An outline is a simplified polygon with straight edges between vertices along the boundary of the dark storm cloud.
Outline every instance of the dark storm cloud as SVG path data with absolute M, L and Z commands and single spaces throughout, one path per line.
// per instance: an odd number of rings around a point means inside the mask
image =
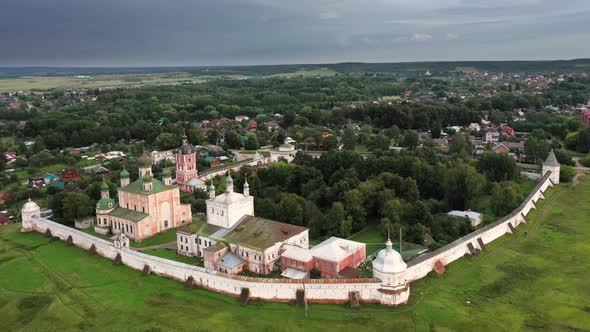
M 364 61 L 400 61 L 490 59 L 542 59 L 586 57 L 590 55 L 590 31 L 587 27 L 587 18 L 590 11 L 590 1 L 582 0 L 555 1 L 549 0 L 362 0 L 218 0 L 212 1 L 190 0 L 4 0 L 0 12 L 0 66 L 34 65 L 85 66 L 204 65 Z

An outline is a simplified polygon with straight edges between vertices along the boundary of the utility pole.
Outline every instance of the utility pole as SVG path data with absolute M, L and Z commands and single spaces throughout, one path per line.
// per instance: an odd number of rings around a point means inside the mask
M 399 249 L 400 257 L 402 253 L 402 229 L 400 226 L 399 232 L 399 236 L 400 240 Z

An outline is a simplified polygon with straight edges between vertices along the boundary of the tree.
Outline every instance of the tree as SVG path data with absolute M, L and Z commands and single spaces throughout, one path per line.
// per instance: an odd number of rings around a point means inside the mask
M 467 156 L 471 155 L 471 145 L 464 134 L 457 134 L 453 136 L 452 141 L 449 146 L 449 154 L 458 154 L 462 156 Z
M 471 203 L 481 191 L 485 183 L 485 179 L 483 175 L 477 173 L 476 169 L 469 165 L 459 161 L 447 171 L 445 182 L 445 190 L 447 203 L 451 209 L 464 210 L 469 207 Z
M 531 163 L 540 163 L 545 160 L 550 151 L 550 147 L 544 139 L 540 139 L 534 136 L 530 136 L 525 142 L 524 153 L 525 151 L 526 159 Z
M 390 144 L 390 139 L 386 136 L 382 134 L 378 134 L 373 137 L 368 144 L 371 151 L 385 151 L 389 150 Z
M 346 219 L 346 215 L 344 207 L 341 202 L 334 202 L 331 207 L 326 214 L 325 222 L 326 222 L 325 229 L 324 227 L 325 234 L 330 235 L 337 234 L 337 230 L 339 230 L 341 222 Z
M 497 153 L 489 152 L 484 154 L 478 163 L 478 170 L 485 175 L 488 180 L 498 182 L 502 181 L 515 180 L 519 177 L 519 170 L 514 159 L 506 153 Z
M 365 209 L 365 199 L 361 192 L 357 189 L 353 189 L 345 193 L 344 198 L 344 203 L 346 207 L 346 211 L 349 216 L 352 217 L 352 229 L 356 230 L 360 229 L 365 225 L 366 221 L 366 217 L 367 213 Z
M 340 221 L 338 233 L 338 236 L 345 238 L 349 237 L 351 235 L 352 227 L 352 217 L 348 217 Z
M 280 200 L 278 205 L 278 209 L 280 214 L 280 219 L 285 222 L 292 224 L 299 225 L 305 225 L 304 214 L 305 203 L 305 199 L 302 197 L 292 193 L 288 193 L 290 194 L 283 195 Z
M 356 143 L 356 136 L 353 130 L 349 128 L 346 128 L 343 133 L 342 141 L 343 145 L 343 148 L 349 150 L 354 150 Z
M 156 147 L 161 150 L 167 150 L 172 149 L 179 146 L 180 142 L 178 138 L 175 134 L 171 133 L 162 133 L 156 138 L 155 143 Z
M 411 150 L 415 149 L 418 145 L 419 143 L 419 139 L 417 133 L 413 131 L 406 131 L 406 132 L 403 136 L 401 143 L 400 141 L 400 146 L 404 147 Z
M 586 128 L 584 129 L 579 131 L 577 135 L 577 141 L 576 150 L 579 152 L 584 153 L 588 153 L 590 150 L 590 128 Z
M 37 136 L 35 139 L 34 143 L 33 150 L 35 153 L 38 153 L 44 150 L 46 147 L 42 136 Z
M 247 138 L 247 139 L 245 142 L 244 146 L 246 150 L 257 150 L 259 147 L 259 145 L 257 137 L 255 133 L 248 133 Z
M 521 195 L 519 186 L 515 183 L 511 181 L 504 181 L 506 182 L 492 184 L 491 196 L 491 200 L 492 210 L 497 217 L 500 217 L 508 214 L 516 208 L 520 203 L 521 199 Z
M 233 149 L 237 149 L 241 148 L 241 141 L 239 136 L 236 132 L 232 131 L 227 131 L 225 134 L 224 141 L 229 147 Z
M 336 149 L 338 147 L 338 143 L 337 138 L 335 135 L 330 135 L 323 140 L 323 148 L 328 151 Z
M 68 192 L 65 196 L 62 201 L 62 206 L 63 218 L 67 223 L 72 224 L 76 219 L 81 218 L 88 216 L 92 214 L 94 208 L 94 204 L 91 200 L 89 196 L 83 193 Z

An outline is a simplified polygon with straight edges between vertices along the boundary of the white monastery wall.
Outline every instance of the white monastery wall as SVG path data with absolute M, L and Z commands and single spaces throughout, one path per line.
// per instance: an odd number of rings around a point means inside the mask
M 332 279 L 298 280 L 245 277 L 227 274 L 204 268 L 141 253 L 128 248 L 117 248 L 109 241 L 98 238 L 78 230 L 54 222 L 47 219 L 36 217 L 31 220 L 33 230 L 43 233 L 49 228 L 52 235 L 65 241 L 71 235 L 73 244 L 87 250 L 94 244 L 99 255 L 114 260 L 119 253 L 123 264 L 140 271 L 147 265 L 153 273 L 182 281 L 192 277 L 197 286 L 236 297 L 240 295 L 242 288 L 249 288 L 250 297 L 272 301 L 295 301 L 297 290 L 304 290 L 306 299 L 312 302 L 349 302 L 350 292 L 358 292 L 360 300 L 364 302 L 376 302 L 386 304 L 399 304 L 406 303 L 409 295 L 409 288 L 404 292 L 393 295 L 382 292 L 380 280 L 374 278 L 356 279 Z M 409 262 L 407 270 L 398 276 L 409 282 L 422 278 L 432 271 L 437 260 L 446 265 L 470 253 L 469 243 L 476 249 L 482 249 L 479 240 L 486 244 L 512 231 L 509 224 L 516 228 L 520 223 L 525 222 L 525 217 L 539 199 L 543 198 L 543 192 L 553 184 L 550 179 L 551 173 L 547 173 L 523 203 L 509 215 L 470 234 L 444 247 Z
M 531 210 L 535 208 L 535 203 L 540 199 L 544 199 L 543 193 L 554 184 L 550 179 L 551 173 L 547 173 L 523 202 L 513 212 L 497 221 L 481 228 L 451 243 L 444 247 L 410 261 L 407 269 L 405 273 L 405 280 L 412 281 L 422 278 L 435 269 L 435 262 L 440 261 L 444 267 L 467 254 L 472 254 L 469 245 L 475 250 L 483 250 L 480 239 L 484 246 L 489 243 L 506 234 L 511 234 L 512 232 L 510 225 L 515 229 L 521 223 L 526 223 L 525 218 Z

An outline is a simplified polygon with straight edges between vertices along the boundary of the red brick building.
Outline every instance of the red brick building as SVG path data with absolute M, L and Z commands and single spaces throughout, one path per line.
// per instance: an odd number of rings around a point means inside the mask
M 68 183 L 77 182 L 81 180 L 83 173 L 83 171 L 79 169 L 73 168 L 67 168 L 63 170 L 62 178 L 62 182 Z
M 580 115 L 580 119 L 585 125 L 590 126 L 590 109 L 585 109 L 584 111 L 583 109 Z
M 310 249 L 305 249 L 293 246 L 285 246 L 285 250 L 281 255 L 281 265 L 282 275 L 288 278 L 299 279 L 309 277 L 309 272 L 314 268 L 320 272 L 322 278 L 335 278 L 342 277 L 341 272 L 346 269 L 355 269 L 366 259 L 366 244 L 335 237 L 332 237 Z

